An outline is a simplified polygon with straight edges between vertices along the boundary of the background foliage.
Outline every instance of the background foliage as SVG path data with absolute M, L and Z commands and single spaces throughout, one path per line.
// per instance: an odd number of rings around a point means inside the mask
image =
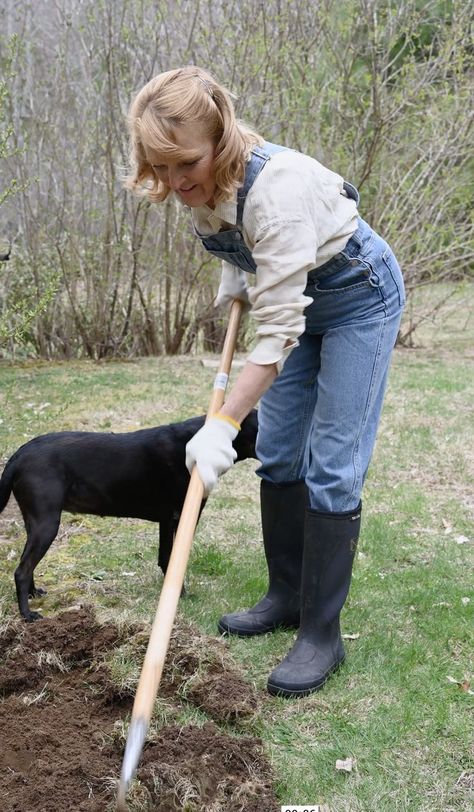
M 410 301 L 400 339 L 410 344 L 418 325 L 444 308 L 446 287 L 430 300 L 431 311 L 417 308 L 410 294 L 419 287 L 450 279 L 462 284 L 473 267 L 472 181 L 474 174 L 472 143 L 473 102 L 472 0 L 319 0 L 315 2 L 271 0 L 123 0 L 5 0 L 0 11 L 2 81 L 0 89 L 0 239 L 14 244 L 9 263 L 0 264 L 0 308 L 2 353 L 8 357 L 28 353 L 42 358 L 102 357 L 186 352 L 218 345 L 223 326 L 212 305 L 219 269 L 192 237 L 187 212 L 170 201 L 159 208 L 133 198 L 121 188 L 121 177 L 127 164 L 126 112 L 134 92 L 157 72 L 189 62 L 205 66 L 238 95 L 237 113 L 272 140 L 309 152 L 357 185 L 362 193 L 361 214 L 391 242 L 403 265 Z

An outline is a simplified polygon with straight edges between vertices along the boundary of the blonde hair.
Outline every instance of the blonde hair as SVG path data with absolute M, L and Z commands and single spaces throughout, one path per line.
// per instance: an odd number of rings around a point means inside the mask
M 164 202 L 171 189 L 158 178 L 146 157 L 144 146 L 184 162 L 195 160 L 197 150 L 186 150 L 176 144 L 173 135 L 174 127 L 190 123 L 201 123 L 204 127 L 204 131 L 216 146 L 214 165 L 216 188 L 214 198 L 215 202 L 232 199 L 236 189 L 244 182 L 245 164 L 254 145 L 263 143 L 261 136 L 236 119 L 231 92 L 217 82 L 209 73 L 195 66 L 189 66 L 159 74 L 148 82 L 137 94 L 131 105 L 128 117 L 128 125 L 130 136 L 130 172 L 125 179 L 125 186 L 133 191 L 145 193 L 152 202 Z

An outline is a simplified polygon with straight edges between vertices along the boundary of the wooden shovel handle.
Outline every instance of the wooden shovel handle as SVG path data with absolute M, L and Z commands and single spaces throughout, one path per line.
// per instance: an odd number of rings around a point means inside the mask
M 162 588 L 138 685 L 131 718 L 140 718 L 149 723 L 161 678 L 178 604 L 184 581 L 186 570 L 204 491 L 196 466 L 192 473 L 172 550 L 171 556 Z M 242 303 L 235 299 L 232 305 L 218 372 L 215 379 L 213 391 L 206 419 L 210 418 L 223 404 L 237 338 L 242 310 Z

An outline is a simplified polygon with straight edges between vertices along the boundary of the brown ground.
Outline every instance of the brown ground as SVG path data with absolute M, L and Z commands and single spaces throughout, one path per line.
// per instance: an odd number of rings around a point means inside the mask
M 114 685 L 104 659 L 116 647 L 129 642 L 136 629 L 120 631 L 112 625 L 99 626 L 90 608 L 81 608 L 29 625 L 17 620 L 4 629 L 0 637 L 0 775 L 0 805 L 2 812 L 106 812 L 115 808 L 114 799 L 124 751 L 122 721 L 129 718 L 134 689 Z M 144 747 L 136 779 L 129 795 L 131 812 L 213 811 L 271 812 L 280 808 L 273 792 L 271 772 L 258 739 L 228 732 L 229 724 L 239 725 L 251 718 L 258 708 L 258 698 L 252 688 L 232 669 L 225 649 L 218 641 L 206 640 L 188 626 L 178 625 L 174 633 L 160 691 L 170 702 L 189 703 L 200 708 L 211 719 L 202 726 L 163 726 Z

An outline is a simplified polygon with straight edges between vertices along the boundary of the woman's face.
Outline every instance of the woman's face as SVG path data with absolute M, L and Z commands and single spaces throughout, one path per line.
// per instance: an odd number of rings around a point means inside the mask
M 204 131 L 203 125 L 195 123 L 175 127 L 173 134 L 176 145 L 186 150 L 192 150 L 199 153 L 198 158 L 191 162 L 184 162 L 168 155 L 164 155 L 144 145 L 146 157 L 160 181 L 177 193 L 183 203 L 191 207 L 197 207 L 206 204 L 213 207 L 214 203 L 213 198 L 216 188 L 214 168 L 215 147 L 214 143 Z

